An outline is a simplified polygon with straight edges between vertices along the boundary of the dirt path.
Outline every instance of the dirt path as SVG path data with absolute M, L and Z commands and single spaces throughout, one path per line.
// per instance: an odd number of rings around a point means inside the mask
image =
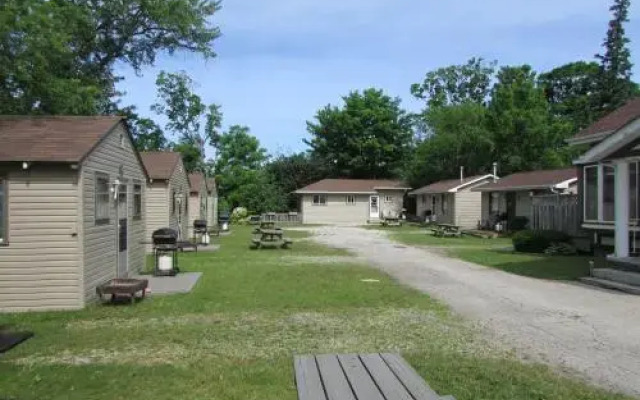
M 582 374 L 588 381 L 632 395 L 640 397 L 640 297 L 596 289 L 576 284 L 540 280 L 518 276 L 447 257 L 426 249 L 399 245 L 393 242 L 382 232 L 353 227 L 322 227 L 314 230 L 315 240 L 333 247 L 348 249 L 407 285 L 418 289 L 448 304 L 457 312 L 475 321 L 490 334 L 516 349 L 523 357 L 550 363 L 558 367 Z

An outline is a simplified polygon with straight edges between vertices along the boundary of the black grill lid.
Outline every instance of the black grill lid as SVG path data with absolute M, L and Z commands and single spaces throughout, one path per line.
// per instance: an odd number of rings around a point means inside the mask
M 194 228 L 206 228 L 207 226 L 207 221 L 205 220 L 194 220 L 193 224 Z
M 177 231 L 170 228 L 161 228 L 153 232 L 152 237 L 154 244 L 175 244 L 177 241 L 178 235 Z

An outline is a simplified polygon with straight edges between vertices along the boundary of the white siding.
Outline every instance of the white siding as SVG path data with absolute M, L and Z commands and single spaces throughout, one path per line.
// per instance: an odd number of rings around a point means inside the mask
M 381 213 L 382 217 L 397 217 L 401 214 L 403 207 L 404 191 L 380 191 L 380 197 Z
M 188 206 L 188 200 L 190 191 L 187 173 L 185 171 L 182 161 L 179 162 L 169 182 L 169 201 L 166 208 L 169 218 L 169 227 L 180 232 L 183 239 L 188 235 L 189 218 L 189 214 L 191 211 Z M 175 213 L 171 213 L 171 205 L 172 201 L 171 197 L 171 193 L 182 193 L 182 207 L 176 207 Z
M 346 199 L 347 194 L 331 194 L 327 195 L 327 205 L 313 205 L 313 195 L 303 195 L 302 203 L 303 224 L 331 224 L 362 225 L 366 224 L 369 218 L 369 195 L 356 195 L 356 204 L 347 204 Z
M 80 246 L 78 236 L 78 174 L 68 166 L 42 165 L 35 164 L 29 171 L 0 169 L 0 175 L 7 177 L 8 223 L 8 245 L 0 247 L 0 312 L 66 309 L 74 309 L 83 307 L 83 300 L 81 295 Z
M 117 276 L 117 258 L 118 254 L 117 237 L 116 202 L 111 199 L 109 224 L 99 225 L 95 224 L 95 177 L 97 172 L 108 174 L 111 184 L 117 178 L 126 181 L 127 188 L 128 224 L 128 267 L 131 274 L 141 270 L 144 266 L 145 213 L 144 208 L 142 218 L 137 219 L 133 218 L 133 184 L 142 184 L 143 196 L 143 203 L 146 196 L 145 176 L 132 145 L 125 132 L 124 126 L 120 123 L 94 150 L 82 165 L 84 225 L 83 231 L 84 251 L 84 294 L 86 299 L 95 298 L 95 286 Z M 125 137 L 121 143 L 121 135 Z M 119 175 L 122 166 L 122 176 Z
M 169 191 L 167 181 L 155 181 L 147 186 L 145 203 L 146 223 L 146 231 L 144 240 L 147 244 L 146 247 L 146 251 L 150 253 L 153 249 L 151 242 L 152 233 L 157 229 L 164 228 L 169 226 L 169 209 L 170 205 L 169 198 Z
M 464 229 L 476 229 L 482 218 L 482 194 L 479 192 L 475 192 L 465 189 L 455 194 L 455 224 Z

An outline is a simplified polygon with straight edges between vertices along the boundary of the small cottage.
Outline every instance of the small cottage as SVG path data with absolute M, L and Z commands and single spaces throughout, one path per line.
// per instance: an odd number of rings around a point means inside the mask
M 189 216 L 189 225 L 188 229 L 189 233 L 188 237 L 190 238 L 194 237 L 194 222 L 197 220 L 203 220 L 207 221 L 208 208 L 208 191 L 205 178 L 203 174 L 199 172 L 189 174 L 188 177 L 190 185 L 189 208 L 190 211 Z
M 218 196 L 217 187 L 216 183 L 215 178 L 206 178 L 207 196 L 207 222 L 209 227 L 214 227 L 218 226 Z
M 145 257 L 143 242 L 145 231 L 144 202 L 147 176 L 124 120 L 119 117 L 0 117 L 0 312 L 15 311 L 77 309 L 96 299 L 95 287 L 110 279 L 135 274 L 143 268 Z
M 304 224 L 336 224 L 359 225 L 378 222 L 384 217 L 397 217 L 402 213 L 404 196 L 410 188 L 401 182 L 392 180 L 363 180 L 341 179 L 326 179 L 314 183 L 298 190 L 294 193 L 300 195 L 300 210 L 302 214 L 302 220 Z
M 494 175 L 488 174 L 450 180 L 439 181 L 411 192 L 408 195 L 417 197 L 417 214 L 421 219 L 456 225 L 464 229 L 476 229 L 481 219 L 481 195 L 472 189 L 497 179 Z
M 566 168 L 564 169 L 531 171 L 527 172 L 516 173 L 502 178 L 495 182 L 478 187 L 475 191 L 482 193 L 482 223 L 484 227 L 493 229 L 498 222 L 505 221 L 510 228 L 518 218 L 524 222 L 517 228 L 525 228 L 532 215 L 532 197 L 549 194 L 577 194 L 577 168 Z
M 142 152 L 141 157 L 150 179 L 147 188 L 147 195 L 145 203 L 145 211 L 147 215 L 146 235 L 147 251 L 152 252 L 151 238 L 154 231 L 158 229 L 168 227 L 177 231 L 181 240 L 186 239 L 189 232 L 189 205 L 190 189 L 188 177 L 179 152 Z

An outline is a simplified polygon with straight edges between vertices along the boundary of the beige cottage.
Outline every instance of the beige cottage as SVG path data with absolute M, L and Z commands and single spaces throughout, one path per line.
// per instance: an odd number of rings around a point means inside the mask
M 218 226 L 218 196 L 217 187 L 216 183 L 215 178 L 206 178 L 207 194 L 207 222 L 209 227 L 214 227 Z
M 141 243 L 144 238 L 145 216 L 143 205 L 147 175 L 124 122 L 121 117 L 0 117 L 0 312 L 41 310 L 77 309 L 96 299 L 95 289 L 98 284 L 117 277 L 126 277 L 139 271 L 144 266 L 144 249 Z
M 472 189 L 495 180 L 494 175 L 488 174 L 459 179 L 440 181 L 413 191 L 408 194 L 417 198 L 417 214 L 420 218 L 429 219 L 441 223 L 457 225 L 465 229 L 476 229 L 481 221 L 481 195 Z
M 145 208 L 147 215 L 146 235 L 147 251 L 152 252 L 151 236 L 154 231 L 161 228 L 170 228 L 178 231 L 181 239 L 186 239 L 189 232 L 189 200 L 190 188 L 188 178 L 180 154 L 175 152 L 142 152 L 141 157 L 150 179 L 147 189 L 148 194 L 145 203 Z
M 190 210 L 189 219 L 189 225 L 188 229 L 190 238 L 194 237 L 194 222 L 197 220 L 207 220 L 208 208 L 207 210 L 208 205 L 207 198 L 208 192 L 205 178 L 203 174 L 198 172 L 189 174 L 188 177 L 190 185 L 189 210 Z
M 379 222 L 383 217 L 397 217 L 402 213 L 404 194 L 411 189 L 399 181 L 385 180 L 360 180 L 338 179 L 325 179 L 300 189 L 295 192 L 300 195 L 300 210 L 302 214 L 303 224 L 339 224 L 354 225 Z
M 510 228 L 515 219 L 520 218 L 530 219 L 532 212 L 532 196 L 551 194 L 577 194 L 577 169 L 572 167 L 563 169 L 522 172 L 509 175 L 497 181 L 478 187 L 473 190 L 482 194 L 482 226 L 492 230 L 499 221 L 505 221 Z

